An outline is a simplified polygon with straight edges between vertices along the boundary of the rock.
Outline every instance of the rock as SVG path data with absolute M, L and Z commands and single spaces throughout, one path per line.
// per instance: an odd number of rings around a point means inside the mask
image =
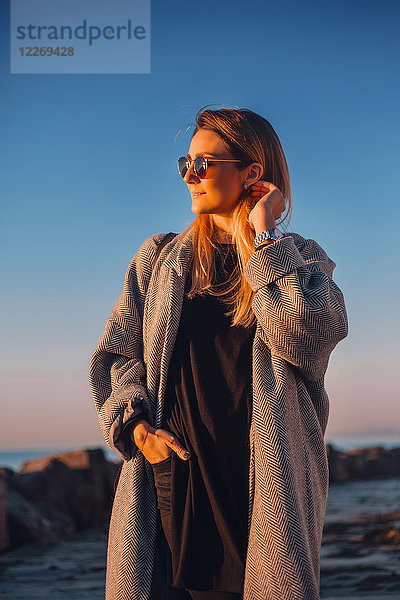
M 336 450 L 332 445 L 328 444 L 326 448 L 328 458 L 329 470 L 329 479 L 330 483 L 340 481 L 345 481 L 349 478 L 347 470 L 345 463 L 345 453 Z
M 100 525 L 109 519 L 113 494 L 113 485 L 117 469 L 116 465 L 105 460 L 102 449 L 88 450 L 84 449 L 71 452 L 47 456 L 24 463 L 14 479 L 13 486 L 23 495 L 27 498 L 54 507 L 72 519 L 78 530 Z
M 400 475 L 400 447 L 392 449 L 386 449 L 380 446 L 357 449 L 352 449 L 345 452 L 336 450 L 331 444 L 326 445 L 330 475 L 330 482 L 335 482 L 359 479 L 373 479 L 381 477 L 391 477 Z
M 400 545 L 400 528 L 390 528 L 383 531 L 376 529 L 367 533 L 363 536 L 365 542 L 369 544 L 388 545 L 392 545 L 396 546 Z
M 54 541 L 65 534 L 103 525 L 109 522 L 114 492 L 114 482 L 120 465 L 106 461 L 102 448 L 97 449 L 85 449 L 51 455 L 24 463 L 18 472 L 3 468 L 0 472 L 0 520 L 5 521 L 4 534 L 0 539 L 0 550 L 30 542 L 45 542 Z
M 9 547 L 14 547 L 23 544 L 33 542 L 49 542 L 57 540 L 61 535 L 73 532 L 75 528 L 73 521 L 55 509 L 31 502 L 26 499 L 14 489 L 9 487 L 7 495 L 7 526 L 9 533 Z
M 9 535 L 7 519 L 7 491 L 8 485 L 7 481 L 0 477 L 0 552 L 8 548 L 10 543 L 9 540 Z
M 0 478 L 6 481 L 7 482 L 11 481 L 15 474 L 15 473 L 12 469 L 5 467 L 0 467 Z

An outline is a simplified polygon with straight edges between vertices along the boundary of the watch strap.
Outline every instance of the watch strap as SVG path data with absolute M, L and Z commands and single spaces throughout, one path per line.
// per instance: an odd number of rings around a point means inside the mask
M 283 235 L 278 229 L 274 227 L 275 228 L 270 228 L 264 231 L 257 235 L 254 239 L 254 245 L 256 249 L 258 245 L 267 240 L 274 240 L 274 241 L 282 237 L 283 237 Z

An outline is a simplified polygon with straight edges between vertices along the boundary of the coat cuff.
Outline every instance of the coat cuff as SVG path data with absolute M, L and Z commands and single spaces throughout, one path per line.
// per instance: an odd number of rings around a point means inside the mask
M 134 415 L 122 425 L 122 433 L 124 433 L 130 429 L 130 428 L 133 424 L 138 418 L 146 418 L 146 415 L 144 409 L 142 405 L 137 405 L 135 408 Z
M 143 408 L 138 404 L 135 411 L 135 415 L 131 418 L 124 424 L 122 426 L 120 435 L 122 440 L 126 447 L 130 447 L 128 446 L 132 444 L 135 450 L 137 448 L 132 437 L 132 431 L 134 427 L 137 420 L 141 418 L 146 418 L 146 414 Z
M 284 276 L 293 272 L 300 267 L 304 267 L 306 263 L 296 246 L 292 236 L 286 235 L 272 243 L 265 246 L 254 252 L 247 262 L 243 271 L 245 276 L 253 291 L 255 291 Z
M 129 431 L 129 427 L 135 419 L 142 415 L 145 416 L 142 397 L 134 397 L 129 399 L 123 412 L 115 419 L 110 428 L 108 442 L 109 440 L 109 446 L 124 460 L 130 460 L 133 456 L 137 448 L 130 438 Z

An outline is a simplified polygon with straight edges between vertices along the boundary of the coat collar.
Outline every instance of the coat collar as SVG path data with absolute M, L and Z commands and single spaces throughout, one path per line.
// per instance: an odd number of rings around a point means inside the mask
M 183 232 L 176 235 L 166 246 L 167 249 L 171 248 L 165 259 L 163 264 L 167 267 L 173 269 L 181 276 L 186 275 L 189 269 L 193 251 L 192 247 L 193 231 L 192 229 L 187 232 Z
M 186 275 L 190 268 L 190 265 L 193 253 L 193 229 L 191 229 L 187 232 L 183 232 L 178 234 L 168 243 L 166 247 L 171 249 L 165 259 L 164 264 L 166 267 L 174 269 L 179 276 Z M 228 235 L 224 236 L 223 231 L 220 235 L 220 241 L 227 242 L 231 241 L 231 237 Z

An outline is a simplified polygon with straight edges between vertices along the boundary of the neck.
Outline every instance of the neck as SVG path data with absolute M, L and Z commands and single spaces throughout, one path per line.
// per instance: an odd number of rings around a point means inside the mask
M 213 214 L 212 217 L 216 228 L 220 230 L 222 230 L 228 233 L 231 233 L 232 229 L 232 225 L 233 221 L 232 217 L 227 217 L 220 215 Z
M 216 241 L 220 241 L 230 243 L 228 242 L 232 242 L 232 218 L 227 217 L 223 217 L 220 215 L 213 215 L 214 226 L 215 228 L 214 233 Z

